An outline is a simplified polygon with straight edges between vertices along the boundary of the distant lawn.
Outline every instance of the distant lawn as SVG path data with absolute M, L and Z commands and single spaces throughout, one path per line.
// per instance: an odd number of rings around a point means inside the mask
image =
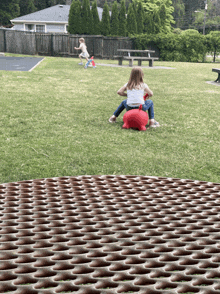
M 44 61 L 31 72 L 12 72 L 0 71 L 1 109 L 0 132 L 0 183 L 11 182 L 39 178 L 66 176 L 107 174 L 142 175 L 194 179 L 215 182 L 220 182 L 220 149 L 219 145 L 220 119 L 220 87 L 208 84 L 205 81 L 213 81 L 217 78 L 217 74 L 212 72 L 212 67 L 218 67 L 218 64 L 206 63 L 191 63 L 155 62 L 155 66 L 162 66 L 171 67 L 176 69 L 160 69 L 144 68 L 145 81 L 154 92 L 155 117 L 163 127 L 142 132 L 121 129 L 123 122 L 123 113 L 116 124 L 108 124 L 108 119 L 119 104 L 123 98 L 115 93 L 129 78 L 131 67 L 121 68 L 99 66 L 95 69 L 91 68 L 84 70 L 78 63 L 79 59 L 46 57 Z M 117 63 L 117 61 L 94 60 L 98 63 Z

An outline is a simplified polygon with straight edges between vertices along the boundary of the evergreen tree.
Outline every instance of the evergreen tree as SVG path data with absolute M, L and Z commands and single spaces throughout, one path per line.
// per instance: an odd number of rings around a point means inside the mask
M 136 34 L 137 32 L 137 28 L 136 17 L 133 9 L 133 5 L 130 3 L 128 8 L 127 21 L 127 28 L 128 34 Z
M 20 14 L 19 0 L 6 0 L 2 1 L 2 0 L 0 2 L 0 24 L 3 25 L 9 25 L 11 24 L 10 20 L 15 18 L 19 16 Z
M 101 24 L 101 34 L 105 36 L 108 36 L 110 33 L 110 21 L 109 8 L 107 2 L 104 5 L 103 10 Z
M 89 34 L 89 30 L 90 16 L 90 7 L 89 0 L 83 0 L 82 5 L 81 15 L 82 19 L 81 25 L 82 29 L 82 33 L 85 34 Z
M 111 30 L 110 32 L 112 36 L 117 36 L 118 34 L 119 25 L 118 18 L 118 6 L 116 1 L 114 1 L 114 3 L 112 7 L 111 20 Z
M 80 34 L 81 32 L 81 2 L 78 0 L 73 0 L 73 1 L 70 7 L 68 23 L 68 32 L 71 34 Z
M 88 26 L 88 33 L 86 34 L 92 35 L 94 30 L 93 25 L 93 15 L 91 9 L 89 9 L 88 13 L 89 11 Z
M 93 33 L 91 33 L 95 35 L 99 35 L 101 34 L 100 27 L 100 21 L 97 8 L 97 3 L 95 0 L 92 4 L 92 9 L 91 9 L 93 21 Z
M 20 16 L 23 16 L 34 12 L 35 10 L 36 12 L 36 6 L 35 8 L 33 0 L 20 0 L 19 4 L 20 8 Z
M 119 28 L 118 35 L 121 36 L 126 36 L 126 13 L 125 0 L 122 0 L 121 3 L 121 5 L 119 13 Z
M 136 16 L 137 22 L 137 32 L 138 34 L 142 34 L 144 30 L 144 14 L 142 2 L 138 2 L 137 9 L 137 18 Z

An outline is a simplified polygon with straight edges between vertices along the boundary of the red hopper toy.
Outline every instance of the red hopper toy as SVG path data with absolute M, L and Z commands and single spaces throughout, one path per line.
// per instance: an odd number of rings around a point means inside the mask
M 126 112 L 123 117 L 124 124 L 121 128 L 128 129 L 130 128 L 137 129 L 140 131 L 144 131 L 146 130 L 146 126 L 149 118 L 147 113 L 146 112 L 142 110 L 142 104 L 141 106 L 140 104 L 139 109 L 133 109 Z M 145 101 L 148 95 L 147 93 L 144 97 L 144 99 Z

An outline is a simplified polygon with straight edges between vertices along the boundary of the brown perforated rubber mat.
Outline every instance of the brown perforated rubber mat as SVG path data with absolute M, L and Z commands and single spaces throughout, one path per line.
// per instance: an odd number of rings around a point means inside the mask
M 195 293 L 204 294 L 220 293 L 220 184 L 179 179 L 137 176 L 78 176 L 35 180 L 4 184 L 0 185 L 0 293 L 31 294 L 73 293 L 82 294 L 108 294 L 127 293 L 150 294 L 191 294 Z

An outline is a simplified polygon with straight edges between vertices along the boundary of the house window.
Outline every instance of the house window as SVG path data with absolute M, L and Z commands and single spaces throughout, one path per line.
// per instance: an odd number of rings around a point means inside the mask
M 45 25 L 36 25 L 36 32 L 45 32 Z
M 26 24 L 26 29 L 27 31 L 31 31 L 34 30 L 34 25 L 32 24 Z

